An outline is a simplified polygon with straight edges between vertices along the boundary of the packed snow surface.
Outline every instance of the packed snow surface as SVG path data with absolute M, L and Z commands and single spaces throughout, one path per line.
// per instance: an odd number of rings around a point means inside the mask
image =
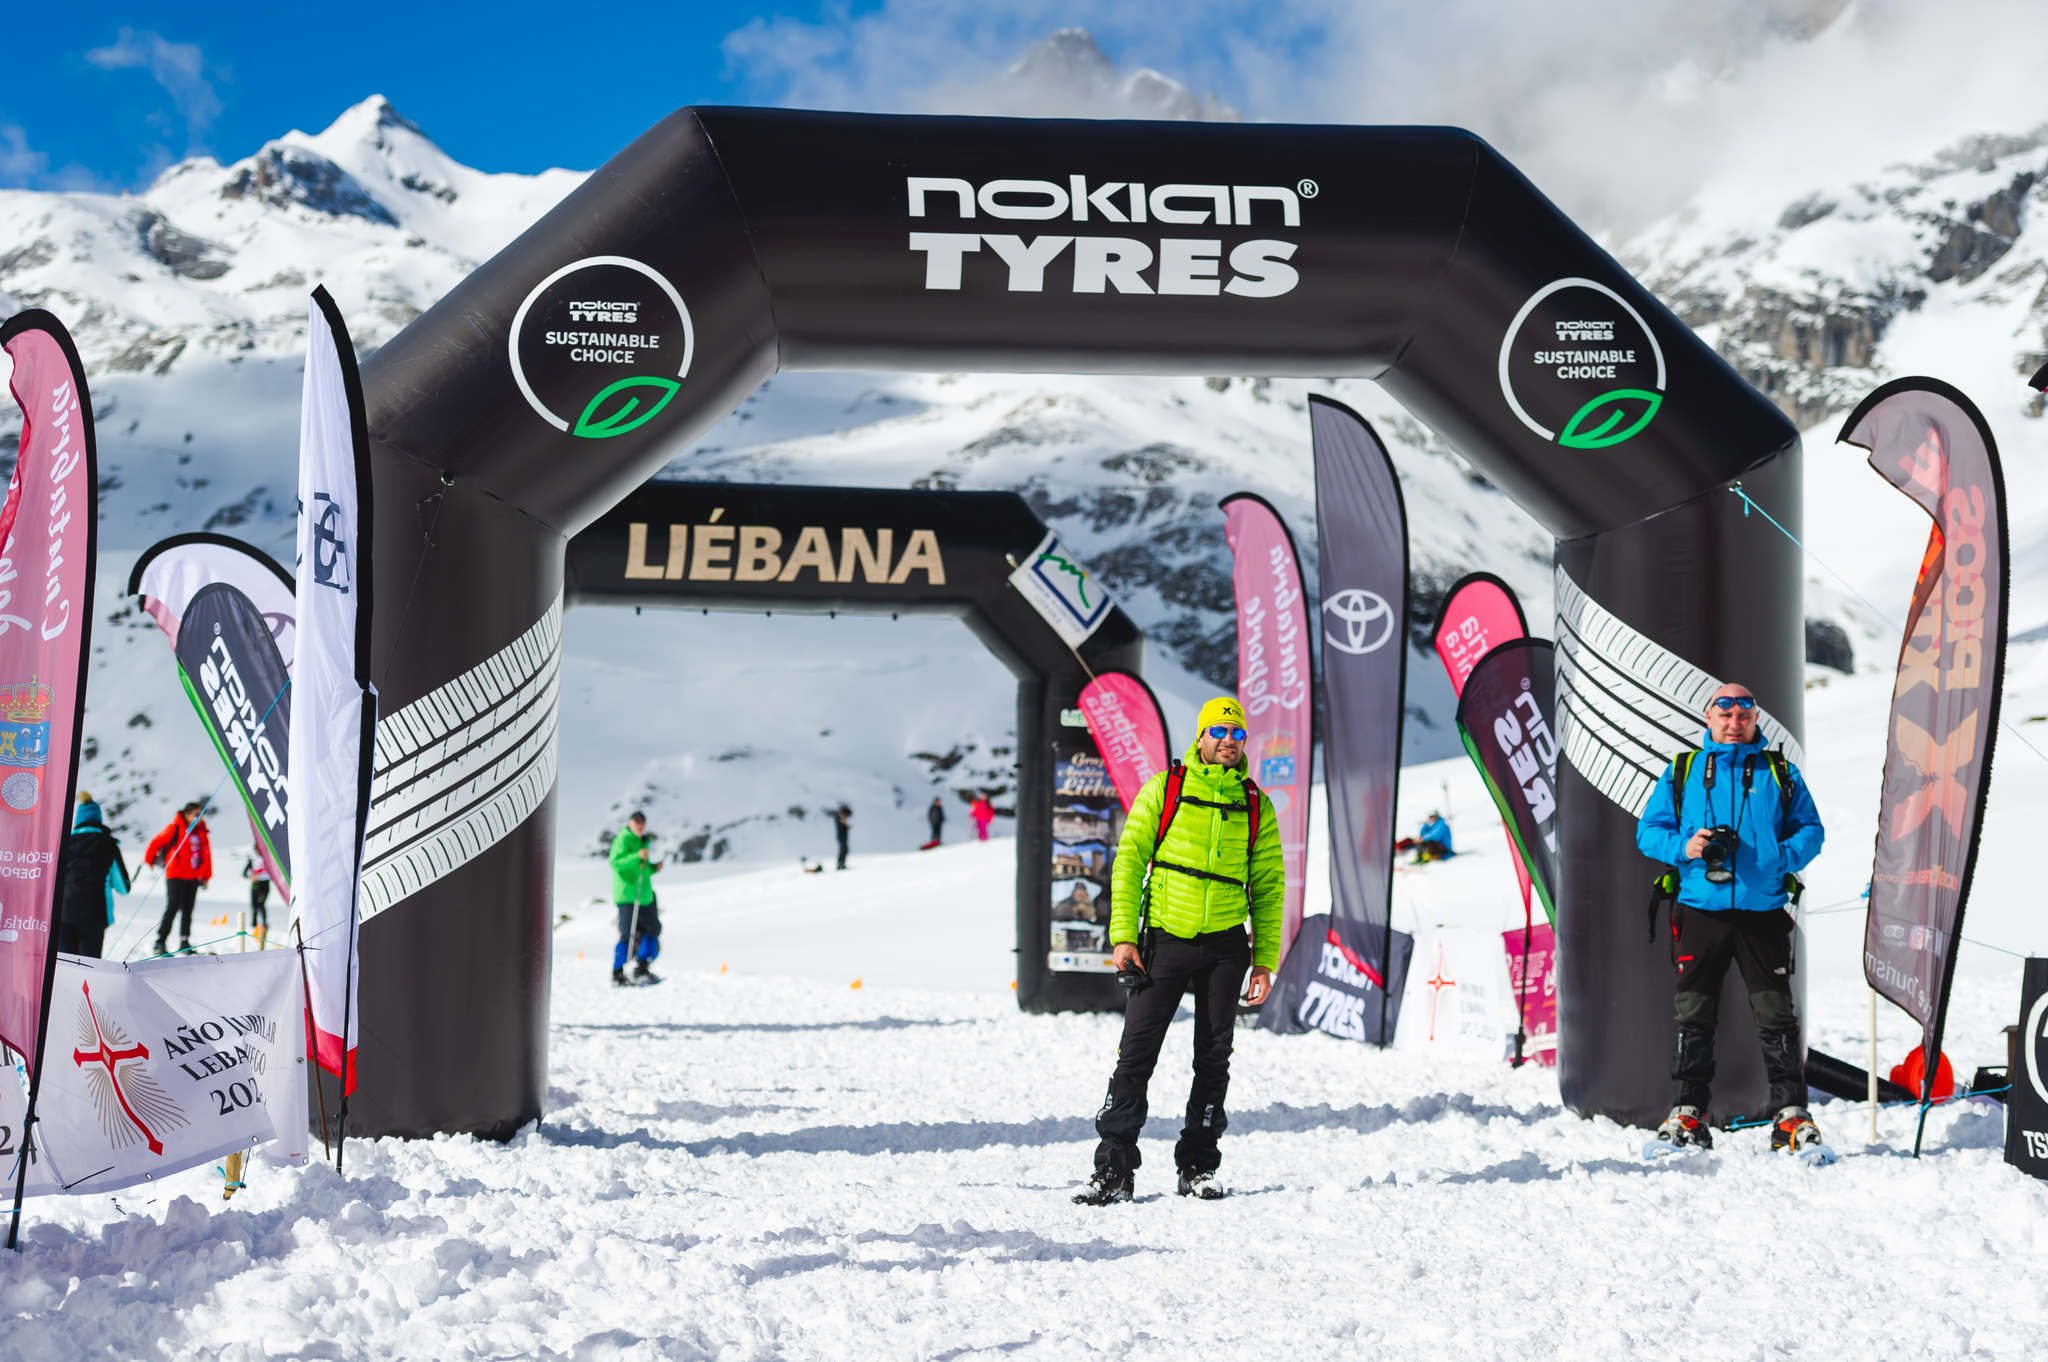
M 30 1202 L 23 1255 L 0 1258 L 0 1313 L 8 1358 L 140 1357 L 657 1358 L 1247 1358 L 2038 1357 L 2048 1314 L 2032 1281 L 2048 1247 L 2048 1188 L 2002 1163 L 2003 1111 L 1984 1100 L 1935 1109 L 1923 1159 L 1911 1162 L 1912 1109 L 1885 1109 L 1873 1146 L 1864 1107 L 1821 1101 L 1815 1115 L 1844 1157 L 1824 1172 L 1769 1154 L 1763 1130 L 1724 1132 L 1714 1153 L 1644 1165 L 1641 1132 L 1563 1110 L 1554 1073 L 1469 1049 L 1379 1050 L 1326 1038 L 1239 1030 L 1220 1204 L 1175 1198 L 1169 1154 L 1186 1088 L 1190 1022 L 1177 1022 L 1154 1082 L 1136 1203 L 1103 1211 L 1074 1206 L 1121 1019 L 1019 1014 L 1010 991 L 1014 861 L 1006 839 L 918 854 L 855 838 L 850 871 L 704 865 L 663 872 L 664 982 L 622 991 L 607 982 L 613 926 L 604 865 L 578 856 L 560 864 L 547 1117 L 505 1146 L 464 1139 L 350 1141 L 343 1176 L 253 1163 L 247 1189 L 223 1206 L 218 1174 L 200 1168 L 121 1195 Z M 1407 771 L 1401 820 L 1447 805 L 1466 854 L 1396 875 L 1398 925 L 1496 928 L 1519 920 L 1505 856 L 1468 763 L 1444 762 Z M 1993 942 L 2027 929 L 2033 900 L 2016 829 L 2048 808 L 2048 765 L 2026 757 L 2003 771 L 1970 937 Z M 1853 909 L 1808 918 L 1811 1039 L 1860 1063 L 1868 1027 Z M 2017 962 L 1995 950 L 1964 946 L 1948 1047 L 1962 1077 L 2003 1056 L 2000 1028 L 2017 1013 Z M 1840 876 L 1817 876 L 1816 909 L 1862 853 L 1860 774 L 1817 755 L 1815 785 L 1840 811 Z M 1910 1022 L 1886 1006 L 1879 1039 L 1887 1069 L 1914 1043 Z M 1847 682 L 1814 697 L 1821 720 L 1869 701 Z M 226 893 L 201 901 L 201 920 L 232 911 Z

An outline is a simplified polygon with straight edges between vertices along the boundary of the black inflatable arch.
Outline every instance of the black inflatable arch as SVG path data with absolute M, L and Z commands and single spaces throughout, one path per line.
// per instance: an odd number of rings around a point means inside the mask
M 981 370 L 1374 377 L 1556 534 L 1561 656 L 1563 1095 L 1573 1108 L 1643 1122 L 1668 1101 L 1670 964 L 1640 926 L 1648 866 L 1633 852 L 1628 808 L 1672 750 L 1697 738 L 1699 685 L 1721 676 L 1748 681 L 1788 739 L 1802 730 L 1803 629 L 1796 548 L 1745 528 L 1731 480 L 1798 534 L 1798 440 L 1792 425 L 1484 143 L 1461 130 L 885 117 L 705 108 L 671 115 L 363 365 L 376 485 L 375 583 L 381 599 L 372 662 L 383 705 L 378 764 L 436 773 L 407 781 L 418 807 L 378 810 L 385 834 L 368 849 L 357 1130 L 506 1134 L 540 1113 L 545 1090 L 556 653 L 566 545 L 779 369 Z M 1761 1104 L 1763 1084 L 1741 1003 L 1730 993 L 1719 1093 L 1727 1111 Z M 454 736 L 433 739 L 433 713 L 460 714 Z
M 1047 529 L 1019 495 L 1006 492 L 915 491 L 661 481 L 648 484 L 569 542 L 564 603 L 654 607 L 942 615 L 961 619 L 1017 679 L 1016 886 L 1017 990 L 1021 1008 L 1038 1011 L 1120 1006 L 1121 994 L 1109 976 L 1049 970 L 1053 820 L 1053 733 L 1074 709 L 1091 671 L 1141 671 L 1143 637 L 1122 610 L 1113 606 L 1076 653 L 1010 583 L 1010 573 L 1041 541 Z

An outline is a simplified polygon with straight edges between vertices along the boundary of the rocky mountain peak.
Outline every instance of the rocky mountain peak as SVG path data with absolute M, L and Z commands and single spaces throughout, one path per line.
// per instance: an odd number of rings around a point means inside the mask
M 1059 30 L 1029 48 L 1003 74 L 1005 112 L 1196 121 L 1238 121 L 1239 113 L 1210 94 L 1199 95 L 1180 82 L 1147 67 L 1122 75 L 1086 29 L 1074 27 Z

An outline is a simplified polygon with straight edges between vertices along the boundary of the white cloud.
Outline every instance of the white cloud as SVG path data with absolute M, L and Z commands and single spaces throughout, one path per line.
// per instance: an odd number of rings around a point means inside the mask
M 1494 0 L 1014 0 L 887 0 L 862 15 L 836 10 L 820 21 L 757 20 L 727 37 L 726 58 L 751 95 L 765 102 L 878 111 L 1082 114 L 1055 91 L 1023 92 L 995 78 L 1031 43 L 1068 24 L 1088 27 L 1125 70 L 1150 65 L 1200 92 L 1213 92 L 1257 121 L 1461 125 L 1487 138 L 1574 216 L 1595 230 L 1623 231 L 1677 208 L 1717 178 L 1739 174 L 1753 194 L 1867 173 L 1977 132 L 2024 133 L 2048 121 L 2048 87 L 2040 80 L 2038 0 L 1957 0 L 1935 7 L 1904 0 L 1550 0 L 1508 5 Z
M 155 32 L 122 26 L 113 44 L 87 51 L 86 62 L 105 71 L 133 69 L 146 71 L 170 98 L 184 125 L 186 154 L 204 149 L 207 130 L 222 110 L 221 102 L 206 72 L 206 63 L 198 44 L 170 42 Z

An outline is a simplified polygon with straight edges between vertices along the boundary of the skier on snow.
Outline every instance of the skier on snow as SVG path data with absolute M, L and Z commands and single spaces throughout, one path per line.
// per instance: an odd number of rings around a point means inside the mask
M 148 843 L 145 850 L 145 865 L 164 867 L 166 905 L 155 941 L 155 955 L 167 953 L 168 939 L 174 918 L 178 919 L 180 939 L 179 953 L 189 954 L 192 917 L 198 892 L 210 882 L 212 868 L 208 830 L 203 816 L 204 800 L 188 802 L 167 826 Z
M 635 810 L 613 839 L 608 856 L 614 877 L 614 901 L 618 914 L 619 939 L 615 948 L 612 981 L 616 985 L 657 982 L 648 966 L 658 953 L 659 919 L 651 877 L 661 870 L 663 862 L 649 861 L 645 814 Z M 631 981 L 624 968 L 630 952 L 635 962 Z
M 1794 920 L 1786 906 L 1798 873 L 1818 855 L 1825 837 L 1821 820 L 1801 773 L 1779 753 L 1767 752 L 1758 731 L 1756 701 L 1747 687 L 1730 683 L 1707 702 L 1708 737 L 1698 751 L 1680 754 L 1662 775 L 1637 826 L 1636 843 L 1646 857 L 1677 867 L 1672 929 L 1678 970 L 1674 1065 L 1675 1105 L 1657 1135 L 1670 1146 L 1711 1146 L 1711 1134 L 1704 1123 L 1715 1066 L 1714 1039 L 1722 981 L 1731 961 L 1741 970 L 1759 1033 L 1775 1118 L 1771 1147 L 1797 1153 L 1823 1145 L 1807 1110 L 1797 1011 L 1790 985 Z
M 1147 1116 L 1148 1085 L 1168 1028 L 1186 991 L 1195 994 L 1194 1070 L 1185 1123 L 1175 1150 L 1179 1194 L 1214 1199 L 1224 1194 L 1215 1181 L 1239 991 L 1250 969 L 1249 1004 L 1264 1002 L 1278 958 L 1285 876 L 1278 823 L 1271 801 L 1246 778 L 1244 713 L 1236 699 L 1218 696 L 1200 710 L 1198 736 L 1175 771 L 1157 773 L 1141 788 L 1127 819 L 1111 874 L 1110 943 L 1119 972 L 1142 968 L 1150 982 L 1131 991 L 1115 1069 L 1095 1124 L 1101 1138 L 1090 1183 L 1074 1200 L 1096 1206 L 1130 1200 L 1140 1156 L 1136 1140 Z M 1168 808 L 1169 787 L 1178 782 L 1178 799 Z M 1141 903 L 1148 923 L 1140 939 Z

